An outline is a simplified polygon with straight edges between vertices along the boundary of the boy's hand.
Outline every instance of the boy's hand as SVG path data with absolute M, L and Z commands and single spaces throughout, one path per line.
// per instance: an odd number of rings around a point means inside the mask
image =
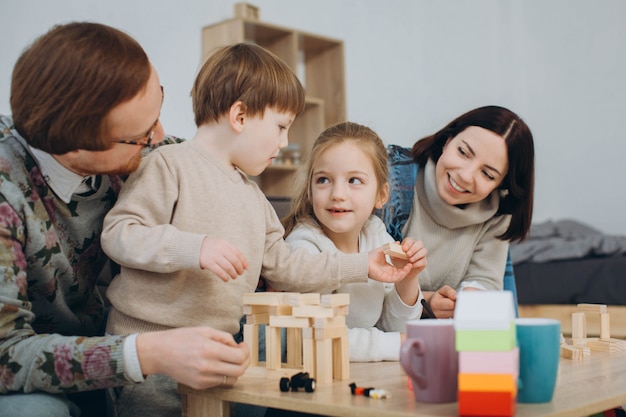
M 222 239 L 213 239 L 205 237 L 201 245 L 200 258 L 200 267 L 203 269 L 208 269 L 225 282 L 227 282 L 231 279 L 235 279 L 245 271 L 248 267 L 247 261 L 241 252 L 234 245 L 227 241 Z

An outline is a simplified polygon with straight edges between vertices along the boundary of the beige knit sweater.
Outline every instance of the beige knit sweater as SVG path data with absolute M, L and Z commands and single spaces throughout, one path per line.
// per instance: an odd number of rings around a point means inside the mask
M 163 147 L 145 157 L 138 171 L 132 174 L 123 187 L 116 205 L 105 218 L 102 245 L 106 253 L 122 266 L 121 273 L 110 284 L 107 295 L 113 307 L 106 330 L 114 334 L 126 334 L 175 327 L 206 325 L 232 333 L 237 333 L 242 312 L 242 293 L 254 292 L 261 272 L 273 288 L 286 291 L 313 292 L 320 288 L 336 287 L 349 282 L 367 282 L 368 268 L 367 254 L 309 254 L 303 248 L 293 252 L 283 238 L 284 231 L 274 210 L 256 184 L 240 171 L 216 161 L 204 148 L 192 141 Z M 205 236 L 226 239 L 242 251 L 250 267 L 235 280 L 226 283 L 209 271 L 200 269 L 199 262 L 200 245 Z

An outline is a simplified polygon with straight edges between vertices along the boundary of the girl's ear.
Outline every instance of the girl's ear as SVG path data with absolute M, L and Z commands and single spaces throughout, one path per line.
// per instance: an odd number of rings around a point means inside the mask
M 388 200 L 389 196 L 389 184 L 387 181 L 381 188 L 380 192 L 376 200 L 375 207 L 377 209 L 381 209 L 385 204 Z
M 246 114 L 246 109 L 245 104 L 241 101 L 237 101 L 231 106 L 228 114 L 229 122 L 231 126 L 237 133 L 241 133 L 243 131 L 245 122 Z

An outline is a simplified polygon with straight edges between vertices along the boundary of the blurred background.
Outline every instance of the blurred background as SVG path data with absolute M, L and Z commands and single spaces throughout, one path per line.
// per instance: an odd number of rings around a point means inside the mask
M 528 123 L 535 137 L 536 169 L 535 222 L 568 218 L 580 221 L 609 234 L 626 235 L 624 216 L 626 169 L 626 138 L 621 126 L 626 116 L 626 2 L 622 0 L 387 0 L 256 0 L 249 3 L 259 8 L 261 21 L 344 41 L 347 119 L 370 126 L 389 144 L 412 145 L 414 141 L 435 131 L 461 113 L 478 106 L 495 104 L 511 108 Z M 145 49 L 160 75 L 166 94 L 161 120 L 166 132 L 190 139 L 195 130 L 189 93 L 201 60 L 201 31 L 204 26 L 234 17 L 234 0 L 180 0 L 176 2 L 160 0 L 3 0 L 0 30 L 0 113 L 10 114 L 9 102 L 11 70 L 22 49 L 54 25 L 74 21 L 97 21 L 122 29 L 137 39 Z

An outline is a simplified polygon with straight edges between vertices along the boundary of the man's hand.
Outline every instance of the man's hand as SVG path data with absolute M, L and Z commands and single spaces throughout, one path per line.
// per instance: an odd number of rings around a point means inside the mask
M 143 374 L 147 375 L 158 373 L 166 374 L 178 382 L 189 386 L 195 389 L 203 389 L 221 385 L 233 385 L 239 376 L 243 375 L 250 363 L 250 354 L 248 346 L 244 343 L 237 344 L 231 334 L 208 327 L 193 327 L 138 334 L 136 342 L 137 351 Z

